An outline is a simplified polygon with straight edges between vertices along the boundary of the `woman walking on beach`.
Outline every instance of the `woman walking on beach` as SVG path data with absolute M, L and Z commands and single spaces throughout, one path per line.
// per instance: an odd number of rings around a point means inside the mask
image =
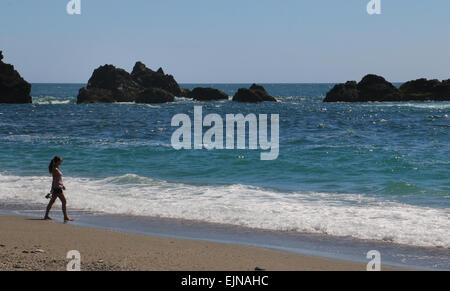
M 66 189 L 63 183 L 62 177 L 62 173 L 59 168 L 63 161 L 61 157 L 57 156 L 52 159 L 49 165 L 49 171 L 52 175 L 53 179 L 52 185 L 51 196 L 50 201 L 47 207 L 46 212 L 44 219 L 47 220 L 51 220 L 49 213 L 53 205 L 57 198 L 61 199 L 62 205 L 62 209 L 64 216 L 64 222 L 73 221 L 67 214 L 66 206 L 67 202 L 63 191 Z

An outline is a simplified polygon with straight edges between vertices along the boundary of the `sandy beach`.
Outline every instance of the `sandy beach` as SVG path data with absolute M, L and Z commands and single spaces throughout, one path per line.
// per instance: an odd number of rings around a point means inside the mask
M 81 269 L 87 271 L 96 271 L 109 270 L 113 271 L 132 270 L 155 271 L 253 271 L 256 267 L 276 271 L 311 271 L 340 270 L 365 271 L 365 266 L 360 264 L 292 254 L 258 248 L 236 245 L 177 239 L 155 237 L 117 232 L 107 230 L 81 227 L 61 223 L 57 221 L 44 221 L 34 218 L 0 215 L 0 271 L 29 270 L 62 271 L 66 269 L 67 260 L 66 255 L 68 251 L 76 250 L 81 253 Z

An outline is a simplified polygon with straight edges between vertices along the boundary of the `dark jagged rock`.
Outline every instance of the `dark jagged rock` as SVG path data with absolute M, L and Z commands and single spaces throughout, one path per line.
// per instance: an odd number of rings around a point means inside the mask
M 258 90 L 264 92 L 266 94 L 268 94 L 263 86 L 255 84 L 253 84 L 250 88 L 250 90 Z
M 274 97 L 270 96 L 264 88 L 264 87 L 254 84 L 248 89 L 242 88 L 237 91 L 233 98 L 233 101 L 238 102 L 254 103 L 267 102 L 277 102 L 277 101 Z
M 137 102 L 137 99 L 144 103 L 150 103 L 153 99 L 154 103 L 173 102 L 172 95 L 182 96 L 182 91 L 172 76 L 163 74 L 165 73 L 161 68 L 156 72 L 149 69 L 141 62 L 137 62 L 131 74 L 122 69 L 109 65 L 102 66 L 96 69 L 90 79 L 86 88 L 80 89 L 78 97 L 77 103 L 81 104 L 86 103 L 103 103 L 126 102 Z M 160 89 L 165 92 L 154 90 L 152 89 Z M 170 93 L 170 96 L 165 93 Z
M 148 68 L 141 62 L 137 62 L 135 65 L 131 74 L 132 79 L 144 89 L 155 88 L 159 88 L 167 91 L 177 96 L 181 96 L 182 94 L 181 88 L 179 86 L 172 75 L 166 75 L 161 67 L 157 72 L 155 72 Z
M 402 96 L 398 88 L 397 88 L 382 77 L 375 75 L 366 75 L 358 84 L 354 81 L 350 81 L 344 84 L 338 84 L 328 92 L 324 102 L 359 102 L 392 101 L 400 101 Z
M 392 84 L 384 79 L 383 77 L 375 75 L 366 75 L 357 86 L 359 93 L 359 99 L 364 102 L 377 101 L 401 101 L 401 94 L 398 88 L 397 88 Z
M 434 100 L 443 101 L 450 101 L 450 79 L 449 79 L 442 81 L 440 86 L 438 86 L 435 97 L 436 99 Z
M 89 79 L 87 87 L 80 89 L 77 101 L 78 104 L 87 103 L 103 103 L 126 102 L 134 102 L 137 96 L 142 89 L 131 77 L 129 73 L 122 69 L 114 67 L 113 65 L 105 65 L 96 69 L 93 73 L 92 77 Z
M 98 88 L 93 88 L 89 89 L 85 88 L 81 88 L 78 95 L 77 99 L 77 103 L 79 104 L 100 103 L 112 103 L 117 102 L 117 98 L 116 98 L 111 90 L 104 89 Z
M 404 83 L 400 88 L 404 100 L 415 101 L 427 101 L 425 100 L 434 101 L 450 101 L 450 79 L 441 82 L 437 80 L 418 79 Z
M 262 86 L 254 84 L 250 87 L 250 90 L 260 97 L 262 100 L 263 101 L 273 102 L 277 102 L 277 101 L 274 97 L 270 96 L 263 86 Z
M 77 104 L 88 103 L 103 103 L 126 102 L 134 102 L 141 89 L 137 83 L 133 81 L 133 80 L 128 72 L 122 69 L 117 68 L 112 65 L 105 65 L 96 69 L 89 80 L 86 88 L 81 88 L 78 94 Z
M 0 103 L 13 104 L 27 104 L 32 103 L 32 98 L 30 94 L 31 90 L 31 85 L 23 79 L 20 75 L 14 68 L 14 66 L 7 64 L 3 63 L 3 55 L 1 50 L 0 53 Z
M 234 96 L 233 99 L 234 102 L 240 102 L 257 103 L 262 102 L 262 101 L 258 95 L 253 92 L 249 89 L 244 88 L 240 88 Z
M 191 98 L 191 90 L 185 88 L 181 88 L 181 96 L 179 97 Z
M 116 67 L 112 65 L 106 65 L 100 67 L 94 71 L 92 76 L 88 82 L 87 89 L 96 88 L 100 88 L 110 90 L 119 90 L 140 89 L 139 85 L 132 79 L 129 73 L 122 69 Z
M 382 77 L 374 75 L 366 75 L 358 85 L 355 81 L 351 81 L 344 84 L 338 84 L 328 92 L 324 102 L 392 102 L 415 101 L 450 101 L 450 80 L 443 81 L 422 79 L 407 82 L 398 89 Z
M 173 102 L 175 98 L 175 96 L 169 92 L 166 91 L 162 89 L 156 88 L 150 88 L 145 90 L 140 93 L 139 94 L 136 99 L 136 103 L 154 104 L 163 103 Z
M 229 96 L 225 93 L 217 89 L 211 88 L 202 88 L 198 87 L 198 88 L 193 89 L 191 93 L 189 94 L 190 98 L 191 98 L 198 101 L 213 101 L 224 100 L 228 100 Z
M 327 95 L 325 101 L 326 102 L 339 102 L 345 100 L 347 101 L 345 102 L 357 102 L 359 97 L 359 93 L 357 87 L 357 82 L 355 81 L 349 81 L 344 84 L 339 84 L 335 86 L 331 90 Z

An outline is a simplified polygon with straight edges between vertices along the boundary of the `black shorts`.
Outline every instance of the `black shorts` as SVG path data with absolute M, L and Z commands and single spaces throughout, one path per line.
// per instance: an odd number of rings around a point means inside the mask
M 59 188 L 53 188 L 52 190 L 52 194 L 58 196 L 63 194 L 63 190 Z

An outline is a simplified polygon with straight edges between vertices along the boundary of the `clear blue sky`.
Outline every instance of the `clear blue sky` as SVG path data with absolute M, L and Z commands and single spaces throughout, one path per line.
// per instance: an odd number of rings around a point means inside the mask
M 82 0 L 82 16 L 70 16 L 65 13 L 68 0 L 0 0 L 0 49 L 4 51 L 5 61 L 13 64 L 29 82 L 87 82 L 93 70 L 107 62 L 131 71 L 136 59 L 155 69 L 161 66 L 181 83 L 240 82 L 340 82 L 352 79 L 358 80 L 366 73 L 380 74 L 392 81 L 403 81 L 420 77 L 450 79 L 450 0 L 382 0 L 382 16 L 369 16 L 366 12 L 367 0 L 112 0 Z

